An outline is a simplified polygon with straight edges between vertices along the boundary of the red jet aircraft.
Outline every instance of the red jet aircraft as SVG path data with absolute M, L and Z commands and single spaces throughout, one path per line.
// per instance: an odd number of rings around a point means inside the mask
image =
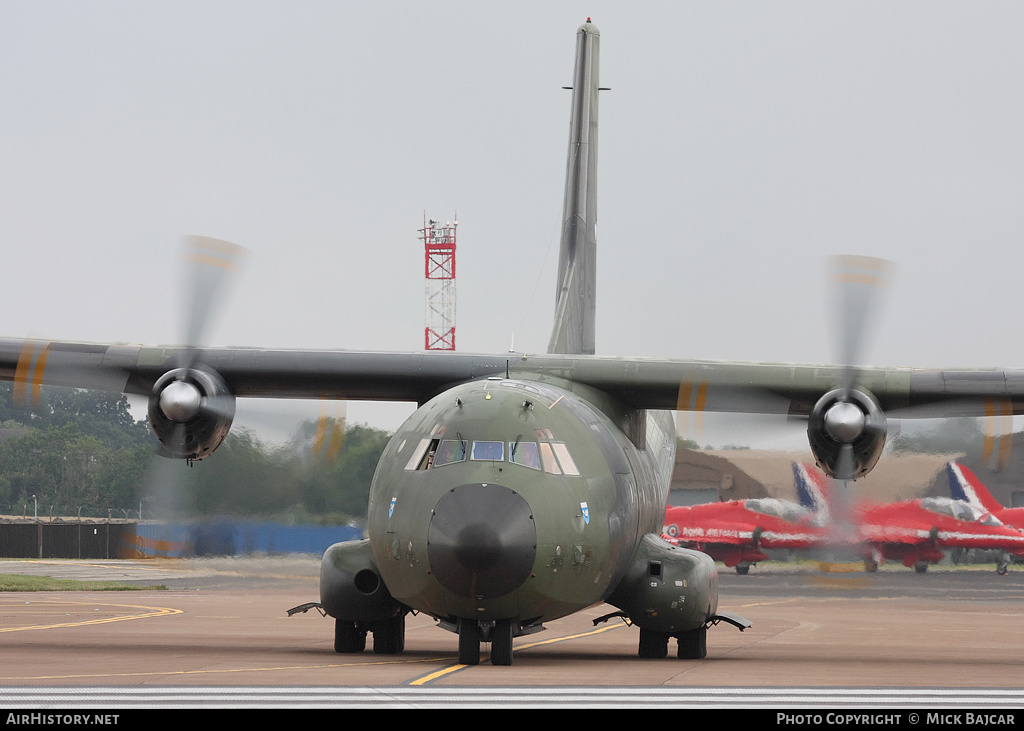
M 1009 554 L 1024 556 L 1024 533 L 1006 525 L 985 509 L 980 509 L 964 501 L 938 496 L 892 503 L 876 504 L 862 502 L 846 511 L 855 530 L 867 571 L 876 571 L 883 559 L 898 560 L 922 574 L 930 564 L 939 562 L 944 556 L 944 551 L 955 548 L 999 550 Z M 810 479 L 801 487 L 798 472 L 798 488 L 804 506 L 827 505 L 835 517 L 837 502 L 825 480 L 814 468 L 805 465 L 805 473 Z M 802 497 L 805 491 L 814 500 L 810 503 Z
M 1024 531 L 1024 507 L 1007 508 L 997 501 L 984 485 L 970 469 L 951 460 L 947 465 L 951 495 L 953 499 L 967 503 L 977 510 L 990 513 L 1006 525 L 1015 529 Z M 1004 575 L 1008 572 L 1009 556 L 1000 556 L 997 566 L 997 573 Z
M 737 573 L 746 574 L 752 564 L 768 559 L 763 550 L 782 549 L 805 549 L 821 544 L 825 537 L 825 529 L 819 525 L 815 513 L 794 502 L 775 498 L 751 498 L 743 500 L 685 506 L 671 506 L 667 508 L 663 538 L 673 544 L 702 551 L 729 567 L 735 567 Z

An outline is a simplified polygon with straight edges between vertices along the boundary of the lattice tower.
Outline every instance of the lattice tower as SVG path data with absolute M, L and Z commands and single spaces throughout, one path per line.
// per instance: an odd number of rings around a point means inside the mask
M 426 308 L 425 350 L 455 351 L 456 285 L 456 239 L 457 221 L 442 225 L 436 221 L 427 219 L 424 213 L 424 226 L 420 231 L 425 250 Z

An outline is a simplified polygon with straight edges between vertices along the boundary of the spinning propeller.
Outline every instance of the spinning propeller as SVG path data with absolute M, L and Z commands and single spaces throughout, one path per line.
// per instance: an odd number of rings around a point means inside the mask
M 839 448 L 831 470 L 833 478 L 843 480 L 857 479 L 872 468 L 885 444 L 886 418 L 871 395 L 858 387 L 858 366 L 862 361 L 866 338 L 873 329 L 881 292 L 887 286 L 892 265 L 885 260 L 861 256 L 836 256 L 829 259 L 830 283 L 840 358 L 841 378 L 836 388 L 822 396 L 812 410 L 808 420 L 808 438 L 817 457 L 826 443 L 832 452 Z
M 222 441 L 234 417 L 235 405 L 234 397 L 214 371 L 202 362 L 202 341 L 222 299 L 227 277 L 237 271 L 246 253 L 243 247 L 221 240 L 199 236 L 189 236 L 182 239 L 188 284 L 191 291 L 184 328 L 185 346 L 176 354 L 176 367 L 166 373 L 155 383 L 150 395 L 149 406 L 150 420 L 169 456 L 193 460 L 208 456 Z
M 204 360 L 204 344 L 210 325 L 219 312 L 230 277 L 239 270 L 248 250 L 228 242 L 203 236 L 189 236 L 182 239 L 188 299 L 184 321 L 184 346 L 174 354 L 169 370 L 156 381 L 149 395 L 149 414 L 150 422 L 162 446 L 159 457 L 151 466 L 148 478 L 148 492 L 157 512 L 169 517 L 177 514 L 183 506 L 183 488 L 186 481 L 184 466 L 213 453 L 227 437 L 235 417 L 235 397 L 215 369 Z M 345 402 L 329 404 L 324 400 L 312 449 L 314 459 L 327 462 L 335 460 L 341 447 L 345 426 Z
M 186 465 L 211 453 L 226 437 L 234 416 L 234 398 L 216 373 L 203 363 L 201 345 L 223 297 L 228 277 L 238 270 L 246 252 L 244 248 L 228 242 L 202 236 L 188 236 L 181 239 L 184 267 L 185 291 L 189 292 L 183 325 L 184 347 L 175 354 L 174 367 L 158 379 L 150 392 L 148 410 L 150 423 L 162 447 L 150 464 L 145 482 L 151 512 L 163 518 L 176 518 L 183 508 Z
M 833 329 L 840 366 L 831 389 L 812 405 L 794 403 L 791 396 L 774 392 L 771 387 L 757 384 L 719 386 L 709 381 L 680 384 L 677 414 L 677 437 L 687 437 L 686 425 L 695 427 L 698 440 L 704 410 L 747 414 L 745 421 L 756 421 L 758 415 L 790 414 L 790 418 L 803 424 L 810 447 L 819 466 L 831 477 L 843 480 L 857 479 L 870 471 L 880 456 L 885 443 L 887 425 L 886 418 L 874 396 L 862 384 L 859 370 L 868 336 L 873 332 L 881 293 L 888 284 L 892 265 L 881 259 L 859 256 L 836 256 L 828 260 Z

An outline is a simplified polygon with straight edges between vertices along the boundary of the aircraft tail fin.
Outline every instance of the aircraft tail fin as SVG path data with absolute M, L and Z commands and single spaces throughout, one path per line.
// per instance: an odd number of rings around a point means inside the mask
M 824 475 L 809 464 L 798 463 L 794 462 L 793 467 L 795 482 L 799 501 L 801 505 L 827 520 L 831 515 L 833 508 L 833 497 L 831 493 L 831 486 L 827 481 Z
M 982 510 L 997 515 L 1004 507 L 998 502 L 970 469 L 954 461 L 949 461 L 947 465 L 951 498 L 967 502 L 973 506 Z
M 557 285 L 555 317 L 548 352 L 560 354 L 593 354 L 595 350 L 597 139 L 599 81 L 598 74 L 600 33 L 589 19 L 578 29 L 572 92 L 572 107 Z

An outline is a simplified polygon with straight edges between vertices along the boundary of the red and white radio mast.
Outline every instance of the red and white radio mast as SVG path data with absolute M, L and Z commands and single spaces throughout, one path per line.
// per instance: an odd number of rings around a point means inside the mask
M 420 231 L 425 250 L 426 306 L 425 350 L 455 351 L 455 319 L 456 307 L 455 266 L 457 221 L 443 225 L 436 221 L 427 219 L 424 212 L 424 226 Z

